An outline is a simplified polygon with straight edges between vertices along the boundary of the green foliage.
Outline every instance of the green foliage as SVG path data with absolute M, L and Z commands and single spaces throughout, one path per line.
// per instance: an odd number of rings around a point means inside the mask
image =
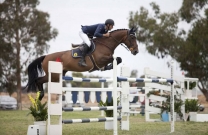
M 151 14 L 145 7 L 141 7 L 139 11 L 134 12 L 130 12 L 129 17 L 129 27 L 136 26 L 140 26 L 137 34 L 137 40 L 142 43 L 146 45 L 146 48 L 149 53 L 159 58 L 164 58 L 170 56 L 174 59 L 180 64 L 180 68 L 186 72 L 186 76 L 190 77 L 199 78 L 199 83 L 201 83 L 199 88 L 205 96 L 208 102 L 208 89 L 207 85 L 208 75 L 208 60 L 207 62 L 208 54 L 208 46 L 206 45 L 208 41 L 208 22 L 208 10 L 207 6 L 208 4 L 208 0 L 184 0 L 181 8 L 178 12 L 166 13 L 160 13 L 160 7 L 155 3 L 151 3 L 150 5 L 155 13 Z M 187 31 L 182 28 L 178 28 L 179 24 L 183 19 L 190 23 L 191 28 Z M 204 9 L 204 15 L 203 11 Z
M 43 54 L 48 51 L 49 47 L 48 42 L 49 41 L 57 36 L 58 32 L 56 29 L 53 29 L 49 21 L 49 14 L 43 11 L 39 11 L 36 7 L 38 6 L 39 2 L 38 0 L 17 0 L 13 1 L 9 0 L 5 0 L 0 3 L 0 46 L 1 50 L 0 57 L 0 87 L 2 87 L 11 93 L 16 89 L 18 89 L 18 96 L 20 97 L 21 86 L 21 82 L 23 82 L 26 80 L 25 73 L 25 67 L 29 64 L 30 60 Z M 19 101 L 18 99 L 18 103 L 22 103 Z
M 183 0 L 183 3 L 181 8 L 180 9 L 181 18 L 184 20 L 187 20 L 185 21 L 190 22 L 195 19 L 199 17 L 197 16 L 200 16 L 200 10 L 203 9 L 204 6 L 206 6 L 208 1 L 206 0 Z
M 14 59 L 14 54 L 8 52 L 12 52 L 12 45 L 8 43 L 7 43 L 2 39 L 0 38 L 0 49 L 1 47 L 0 60 L 0 90 L 8 91 L 9 95 L 13 95 L 11 94 L 16 91 L 15 83 L 16 81 L 16 76 L 14 72 L 14 68 L 16 61 Z M 1 33 L 0 32 L 0 37 L 1 37 Z M 1 20 L 0 22 L 1 24 Z
M 47 113 L 48 109 L 47 106 L 47 102 L 46 102 L 42 104 L 40 100 L 39 101 L 40 92 L 37 92 L 37 95 L 35 99 L 33 98 L 29 95 L 30 100 L 32 103 L 33 104 L 29 107 L 30 113 L 29 111 L 28 115 L 31 114 L 34 118 L 35 121 L 46 121 L 48 117 L 48 111 Z
M 199 106 L 198 101 L 197 99 L 186 99 L 185 102 L 185 111 L 186 113 L 191 112 L 197 112 L 199 110 Z
M 47 109 L 49 108 L 46 107 L 47 103 L 48 102 L 46 102 L 42 104 L 40 100 L 37 100 L 36 103 L 38 107 L 38 108 L 37 110 L 34 106 L 30 106 L 29 108 L 30 112 L 29 114 L 30 114 L 34 117 L 35 121 L 46 121 L 48 117 L 48 114 Z
M 147 93 L 147 97 L 151 96 L 149 95 L 154 95 L 163 96 L 161 95 L 160 95 L 160 91 L 158 91 L 152 90 L 154 91 L 150 91 Z
M 177 13 L 173 13 L 169 14 L 165 13 L 160 13 L 160 11 L 159 6 L 154 3 L 151 3 L 152 9 L 155 13 L 154 17 L 153 18 L 151 14 L 150 16 L 148 10 L 143 7 L 141 7 L 139 13 L 138 11 L 134 13 L 132 12 L 130 13 L 129 26 L 129 27 L 136 26 L 134 25 L 141 27 L 138 31 L 137 38 L 138 40 L 146 45 L 146 48 L 150 54 L 157 56 L 158 58 L 162 58 L 169 55 L 173 51 L 178 48 L 178 42 L 181 41 L 180 37 L 176 35 L 178 32 L 177 25 L 179 21 L 179 18 Z
M 184 103 L 181 99 L 177 98 L 176 94 L 174 97 L 174 110 L 177 114 L 178 112 L 178 114 L 182 119 L 183 115 L 183 114 L 181 110 L 181 106 L 185 104 Z M 167 100 L 162 102 L 161 110 L 161 114 L 165 111 L 171 112 L 170 111 L 171 107 L 170 100 L 170 95 L 165 96 L 167 97 Z
M 112 96 L 111 101 L 109 104 L 108 99 L 107 97 L 105 102 L 102 101 L 102 99 L 99 103 L 99 106 L 104 106 L 102 107 L 109 106 L 113 106 L 113 98 Z M 113 117 L 113 110 L 104 110 L 106 115 L 106 117 Z M 117 105 L 119 103 L 119 99 L 117 99 Z
M 191 90 L 196 87 L 196 82 L 189 82 L 189 90 Z M 185 83 L 185 89 L 187 89 L 187 81 L 185 81 L 184 85 Z

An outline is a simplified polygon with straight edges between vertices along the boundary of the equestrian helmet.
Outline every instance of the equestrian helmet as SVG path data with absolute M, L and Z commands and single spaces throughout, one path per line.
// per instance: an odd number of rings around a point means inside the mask
M 112 19 L 108 19 L 105 21 L 105 25 L 109 24 L 110 25 L 114 25 L 114 21 Z

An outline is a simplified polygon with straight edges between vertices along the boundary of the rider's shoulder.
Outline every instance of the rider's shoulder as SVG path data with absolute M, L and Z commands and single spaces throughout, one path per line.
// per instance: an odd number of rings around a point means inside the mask
M 98 25 L 106 25 L 103 23 L 98 23 Z
M 98 22 L 97 27 L 103 27 L 104 29 L 105 25 L 104 23 L 99 23 Z

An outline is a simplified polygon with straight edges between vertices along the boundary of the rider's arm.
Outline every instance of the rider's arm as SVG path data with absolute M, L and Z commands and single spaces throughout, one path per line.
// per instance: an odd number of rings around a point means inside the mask
M 100 37 L 105 36 L 103 37 L 108 37 L 109 34 L 108 33 L 104 34 L 105 28 L 105 26 L 104 28 L 102 24 L 98 24 L 98 25 L 95 31 L 94 36 L 96 37 Z
M 110 35 L 110 33 L 107 33 L 102 35 L 105 37 L 109 37 Z

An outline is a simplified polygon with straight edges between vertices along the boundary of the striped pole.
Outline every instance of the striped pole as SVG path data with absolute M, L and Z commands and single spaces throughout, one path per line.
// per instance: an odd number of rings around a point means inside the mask
M 112 106 L 108 106 L 104 107 L 73 107 L 63 108 L 63 111 L 67 111 L 65 112 L 72 111 L 91 111 L 106 110 L 112 110 L 115 108 Z M 122 106 L 117 106 L 117 109 L 122 109 Z
M 105 111 L 101 110 L 101 116 L 104 116 L 104 112 Z M 104 88 L 104 82 L 101 83 L 101 88 Z M 102 94 L 101 93 L 101 95 L 102 95 Z M 101 98 L 102 100 L 102 97 Z
M 106 117 L 104 118 L 92 118 L 78 119 L 63 120 L 62 119 L 62 123 L 65 124 L 81 123 L 85 123 L 98 122 L 112 121 L 115 119 L 112 117 Z M 119 117 L 116 119 L 120 121 L 122 119 Z
M 160 79 L 154 78 L 156 79 L 142 78 L 131 78 L 121 77 L 117 77 L 117 74 L 115 80 L 117 80 L 119 82 L 123 81 L 126 82 L 124 81 L 129 82 L 158 82 L 156 83 L 161 82 L 168 82 L 173 83 L 173 79 Z M 113 82 L 114 79 L 97 78 L 79 78 L 67 76 L 63 76 L 63 78 L 61 79 L 65 80 L 77 82 Z
M 156 83 L 161 82 L 168 82 L 173 83 L 173 79 L 154 79 L 140 78 L 131 78 L 121 77 L 117 77 L 118 82 L 124 81 L 131 82 L 158 82 Z
M 174 124 L 175 126 L 174 119 L 174 87 L 172 82 L 171 88 L 170 101 L 171 108 L 170 106 L 171 120 L 171 133 L 175 132 L 174 131 Z M 171 78 L 173 78 L 173 59 L 171 62 Z
M 119 134 L 117 132 L 118 127 L 117 129 L 117 64 L 116 57 L 114 57 L 113 64 L 113 108 L 114 106 L 113 113 L 113 117 L 114 115 L 113 119 L 114 133 L 114 135 L 115 135 Z
M 78 82 L 113 82 L 113 79 L 112 78 L 108 79 L 102 78 L 80 78 L 67 76 L 63 76 L 62 79 L 64 80 Z

